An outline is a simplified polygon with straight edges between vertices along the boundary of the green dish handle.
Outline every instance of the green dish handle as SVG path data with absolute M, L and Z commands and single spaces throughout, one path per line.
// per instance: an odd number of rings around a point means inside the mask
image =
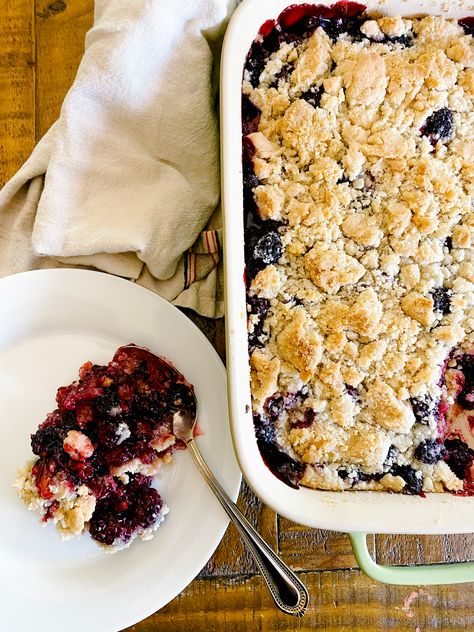
M 378 565 L 372 558 L 368 550 L 366 537 L 366 533 L 348 533 L 350 539 L 355 558 L 361 569 L 368 576 L 382 583 L 401 585 L 435 585 L 474 582 L 474 562 L 412 566 L 403 566 L 399 567 Z

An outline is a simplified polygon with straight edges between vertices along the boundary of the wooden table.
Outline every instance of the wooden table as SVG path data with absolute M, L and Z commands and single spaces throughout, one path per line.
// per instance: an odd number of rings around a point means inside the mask
M 403 605 L 412 588 L 380 585 L 364 576 L 358 569 L 346 535 L 301 527 L 280 517 L 259 502 L 244 484 L 240 496 L 240 507 L 268 541 L 301 576 L 311 593 L 311 606 L 305 618 L 299 621 L 280 614 L 273 605 L 251 559 L 242 546 L 233 528 L 229 528 L 216 553 L 194 581 L 183 593 L 159 612 L 129 629 L 138 632 L 256 631 L 311 630 L 366 632 L 385 630 L 427 632 L 433 630 L 474 631 L 474 584 L 416 589 L 410 610 Z M 58 115 L 62 100 L 73 79 L 83 51 L 84 36 L 93 19 L 93 0 L 2 0 L 0 10 L 0 186 L 16 171 Z M 378 536 L 370 538 L 370 549 L 380 563 L 409 564 L 461 561 L 474 558 L 474 535 L 423 537 Z M 224 351 L 223 324 L 194 316 L 193 320 L 202 328 L 222 355 Z

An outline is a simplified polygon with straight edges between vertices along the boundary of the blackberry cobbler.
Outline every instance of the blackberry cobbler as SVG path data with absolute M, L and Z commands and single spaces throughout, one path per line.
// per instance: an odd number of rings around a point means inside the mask
M 173 417 L 177 414 L 197 414 L 194 389 L 170 363 L 142 347 L 128 345 L 118 349 L 107 367 L 86 362 L 79 370 L 79 379 L 69 386 L 59 388 L 56 395 L 57 409 L 50 413 L 31 439 L 32 449 L 37 458 L 21 472 L 15 483 L 19 494 L 30 510 L 40 513 L 44 522 L 52 519 L 64 540 L 88 530 L 98 544 L 115 549 L 127 546 L 136 536 L 149 540 L 169 511 L 156 489 L 152 487 L 153 477 L 163 462 L 170 462 L 173 450 L 186 448 L 185 444 L 173 435 Z
M 421 495 L 425 492 L 473 493 L 474 421 L 474 108 L 474 54 L 472 18 L 456 21 L 433 16 L 410 19 L 366 16 L 364 5 L 341 2 L 332 6 L 294 5 L 262 27 L 249 52 L 244 70 L 242 103 L 246 278 L 252 401 L 257 441 L 265 462 L 285 483 L 329 490 L 385 490 Z

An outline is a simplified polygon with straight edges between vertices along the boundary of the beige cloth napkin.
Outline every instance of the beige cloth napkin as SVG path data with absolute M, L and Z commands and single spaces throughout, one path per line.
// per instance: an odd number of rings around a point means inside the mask
M 216 317 L 223 314 L 222 282 L 219 263 L 219 214 L 218 135 L 212 74 L 225 22 L 235 3 L 231 0 L 96 0 L 94 26 L 86 36 L 86 49 L 74 83 L 63 102 L 60 117 L 37 146 L 28 161 L 0 192 L 0 276 L 41 267 L 87 266 L 134 280 L 178 305 L 192 308 L 205 316 Z

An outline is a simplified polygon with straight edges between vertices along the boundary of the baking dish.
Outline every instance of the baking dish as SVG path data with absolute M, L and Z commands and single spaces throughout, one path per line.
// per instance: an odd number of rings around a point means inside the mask
M 251 414 L 244 277 L 241 112 L 241 82 L 245 57 L 260 27 L 266 20 L 276 18 L 289 4 L 304 4 L 309 0 L 244 0 L 233 15 L 226 34 L 222 56 L 221 89 L 221 141 L 222 179 L 225 237 L 226 318 L 227 335 L 228 381 L 232 433 L 238 460 L 246 480 L 262 501 L 281 515 L 306 526 L 348 532 L 358 564 L 370 576 L 380 581 L 398 584 L 432 584 L 474 581 L 474 563 L 409 567 L 385 567 L 377 565 L 370 557 L 366 544 L 365 533 L 432 534 L 466 533 L 474 531 L 474 497 L 463 497 L 446 494 L 428 494 L 426 498 L 381 492 L 346 491 L 332 492 L 304 488 L 292 489 L 275 477 L 263 462 L 256 442 Z M 469 14 L 469 6 L 463 2 L 447 3 L 442 0 L 393 1 L 388 5 L 373 0 L 365 3 L 369 12 L 408 16 L 434 14 L 455 18 L 464 17 Z M 313 4 L 333 4 L 322 1 Z

